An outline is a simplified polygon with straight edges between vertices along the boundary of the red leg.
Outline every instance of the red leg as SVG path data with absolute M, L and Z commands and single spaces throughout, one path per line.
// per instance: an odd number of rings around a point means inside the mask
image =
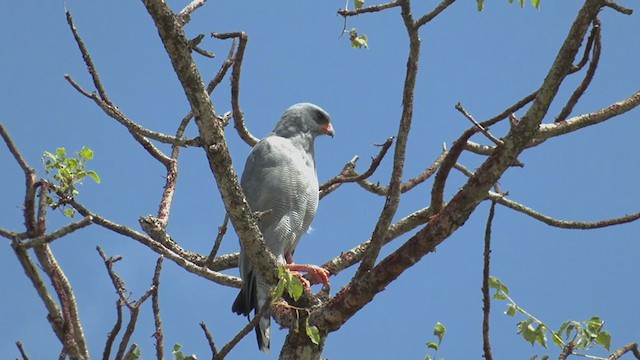
M 289 263 L 285 265 L 288 269 L 296 272 L 301 271 L 309 273 L 312 277 L 316 283 L 322 283 L 328 285 L 329 283 L 329 278 L 330 272 L 323 268 L 315 265 L 311 265 L 305 264 L 307 265 Z

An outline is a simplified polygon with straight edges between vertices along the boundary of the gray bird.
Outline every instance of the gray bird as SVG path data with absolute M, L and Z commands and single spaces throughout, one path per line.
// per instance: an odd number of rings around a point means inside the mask
M 299 103 L 286 110 L 272 132 L 253 148 L 247 159 L 241 181 L 241 185 L 252 212 L 267 212 L 258 220 L 258 225 L 263 235 L 266 245 L 275 256 L 278 262 L 293 271 L 307 271 L 318 281 L 327 284 L 329 272 L 317 266 L 294 264 L 292 256 L 301 237 L 308 230 L 317 210 L 319 188 L 314 156 L 314 139 L 320 135 L 335 135 L 328 113 L 316 105 L 309 103 Z M 239 263 L 240 275 L 243 280 L 242 287 L 232 306 L 232 312 L 246 316 L 254 309 L 254 317 L 267 300 L 270 289 L 257 273 L 241 244 Z M 269 352 L 270 344 L 270 322 L 271 314 L 268 310 L 256 326 L 257 343 L 261 351 Z M 308 281 L 304 287 L 310 287 Z

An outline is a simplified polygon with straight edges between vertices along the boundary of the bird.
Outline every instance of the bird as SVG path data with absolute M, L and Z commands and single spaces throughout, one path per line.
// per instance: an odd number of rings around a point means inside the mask
M 328 284 L 329 273 L 326 269 L 313 265 L 294 264 L 293 254 L 303 234 L 307 232 L 316 213 L 319 197 L 319 188 L 314 153 L 314 142 L 317 136 L 326 135 L 333 137 L 335 133 L 328 113 L 317 105 L 310 103 L 298 103 L 285 110 L 272 132 L 254 146 L 247 159 L 241 179 L 241 186 L 252 212 L 261 214 L 257 221 L 267 247 L 276 258 L 278 263 L 284 265 L 296 276 L 302 280 L 305 288 L 309 289 L 309 282 L 300 276 L 299 270 L 307 272 L 318 282 Z M 254 317 L 266 302 L 270 291 L 269 286 L 261 279 L 240 242 L 240 255 L 238 263 L 241 277 L 243 281 L 241 289 L 232 306 L 232 311 L 239 315 L 248 316 L 253 309 Z M 255 329 L 259 350 L 268 353 L 270 346 L 270 332 L 271 312 L 267 309 Z

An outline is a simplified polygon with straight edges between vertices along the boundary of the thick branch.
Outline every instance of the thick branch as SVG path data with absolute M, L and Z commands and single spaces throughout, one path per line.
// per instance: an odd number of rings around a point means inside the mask
M 246 251 L 262 278 L 269 284 L 275 285 L 277 281 L 276 260 L 265 245 L 248 204 L 242 192 L 225 139 L 223 125 L 218 119 L 198 70 L 192 58 L 189 43 L 179 22 L 166 3 L 160 0 L 142 0 L 157 27 L 160 37 L 171 60 L 174 69 L 181 83 L 193 111 L 209 164 L 232 222 Z
M 462 188 L 438 214 L 430 219 L 429 224 L 412 237 L 397 250 L 384 259 L 370 271 L 341 290 L 318 314 L 318 319 L 314 323 L 320 324 L 329 331 L 334 331 L 370 301 L 391 282 L 452 234 L 456 230 L 461 227 L 478 205 L 485 197 L 487 192 L 515 160 L 535 134 L 552 101 L 555 96 L 562 81 L 566 77 L 590 23 L 604 4 L 604 0 L 587 0 L 580 11 L 572 27 L 532 105 L 524 116 L 503 140 L 505 145 L 496 149 Z

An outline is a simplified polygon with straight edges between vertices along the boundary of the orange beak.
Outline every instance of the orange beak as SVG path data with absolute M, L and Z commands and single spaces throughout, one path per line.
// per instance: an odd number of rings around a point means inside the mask
M 335 133 L 332 125 L 330 122 L 325 125 L 322 125 L 321 128 L 324 133 L 324 134 L 329 135 L 332 137 L 334 137 Z

